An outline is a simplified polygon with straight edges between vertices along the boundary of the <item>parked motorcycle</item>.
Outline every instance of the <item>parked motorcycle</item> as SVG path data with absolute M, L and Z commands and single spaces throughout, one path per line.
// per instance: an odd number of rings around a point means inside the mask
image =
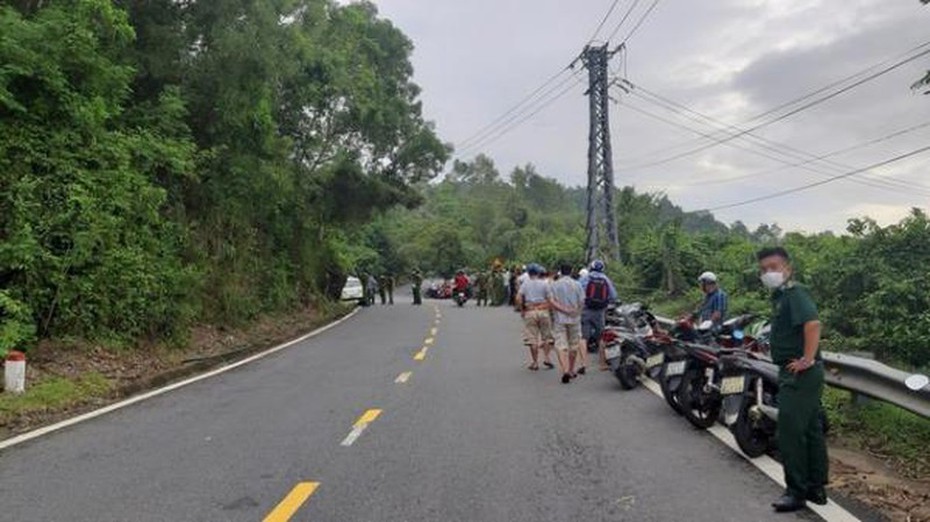
M 729 390 L 733 392 L 740 390 L 734 398 L 738 397 L 735 421 L 729 426 L 740 449 L 750 458 L 756 458 L 768 452 L 774 453 L 777 448 L 776 435 L 778 416 L 778 367 L 772 362 L 759 359 L 750 355 L 735 355 L 722 360 L 722 370 L 724 382 L 729 382 Z M 819 412 L 820 423 L 825 435 L 829 430 L 829 421 L 822 407 Z
M 655 379 L 664 359 L 664 351 L 661 346 L 646 342 L 654 333 L 656 325 L 656 319 L 642 303 L 632 303 L 619 306 L 612 310 L 610 324 L 601 336 L 605 347 L 605 359 L 610 369 L 620 382 L 622 388 L 628 390 L 638 386 L 643 374 Z
M 455 302 L 459 307 L 463 307 L 468 300 L 469 299 L 468 292 L 464 290 L 456 290 L 453 295 L 453 298 Z
M 706 418 L 717 410 L 717 400 L 710 397 L 714 391 L 708 384 L 713 385 L 714 372 L 710 371 L 716 363 L 715 349 L 722 347 L 745 349 L 752 352 L 767 353 L 767 345 L 760 344 L 754 337 L 745 335 L 744 328 L 751 323 L 754 317 L 750 314 L 744 314 L 727 321 L 718 329 L 714 329 L 712 324 L 708 321 L 700 325 L 695 325 L 692 317 L 681 319 L 666 336 L 656 336 L 652 342 L 661 342 L 664 346 L 664 360 L 658 375 L 658 380 L 662 394 L 668 404 L 676 413 L 688 416 L 689 420 L 698 427 L 708 427 L 713 424 L 713 419 Z M 688 370 L 699 366 L 704 373 L 702 379 L 696 369 L 687 375 L 689 383 L 688 394 L 689 402 L 683 403 L 681 399 L 682 386 Z M 694 355 L 698 353 L 702 355 L 700 359 Z M 685 415 L 690 407 L 691 415 Z

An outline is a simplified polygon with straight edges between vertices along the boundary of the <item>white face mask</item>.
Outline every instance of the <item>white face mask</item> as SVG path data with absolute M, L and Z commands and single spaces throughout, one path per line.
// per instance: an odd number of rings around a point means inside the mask
M 784 285 L 786 278 L 784 272 L 773 271 L 762 274 L 760 278 L 763 285 L 772 290 L 779 288 Z

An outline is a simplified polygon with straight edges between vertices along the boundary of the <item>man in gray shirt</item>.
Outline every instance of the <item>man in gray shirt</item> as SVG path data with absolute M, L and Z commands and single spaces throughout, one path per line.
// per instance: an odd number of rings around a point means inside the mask
M 538 265 L 530 265 L 527 270 L 529 277 L 520 287 L 517 294 L 517 305 L 524 321 L 525 335 L 530 347 L 531 362 L 529 369 L 534 371 L 539 369 L 538 363 L 539 351 L 548 340 L 551 333 L 550 302 L 551 289 L 547 281 L 541 278 L 542 270 Z
M 560 268 L 561 277 L 551 285 L 550 304 L 553 309 L 553 335 L 558 358 L 562 372 L 562 382 L 567 384 L 575 375 L 575 368 L 576 358 L 580 347 L 583 351 L 581 339 L 581 315 L 584 308 L 585 294 L 580 284 L 570 276 L 572 271 L 572 265 L 567 263 L 561 263 Z M 577 373 L 585 374 L 584 356 L 583 356 Z

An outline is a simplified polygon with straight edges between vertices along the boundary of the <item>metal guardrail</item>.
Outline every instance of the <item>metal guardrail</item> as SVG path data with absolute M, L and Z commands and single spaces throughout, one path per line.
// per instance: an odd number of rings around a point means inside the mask
M 917 390 L 912 390 L 904 382 L 914 375 L 870 359 L 845 354 L 823 351 L 821 355 L 826 369 L 826 383 L 834 387 L 846 390 L 892 404 L 930 419 L 930 383 Z M 656 317 L 657 321 L 664 326 L 674 326 L 675 320 L 662 317 Z

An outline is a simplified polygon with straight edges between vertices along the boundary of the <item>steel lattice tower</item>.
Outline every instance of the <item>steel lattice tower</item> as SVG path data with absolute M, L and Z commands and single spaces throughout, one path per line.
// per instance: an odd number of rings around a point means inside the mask
M 614 260 L 619 259 L 619 244 L 614 203 L 614 178 L 609 119 L 609 96 L 608 61 L 618 50 L 609 51 L 606 43 L 602 46 L 586 46 L 580 57 L 589 74 L 589 87 L 590 127 L 589 133 L 586 244 L 586 260 L 589 262 L 602 255 Z M 608 250 L 602 250 L 600 240 L 602 233 L 606 233 L 609 245 Z

